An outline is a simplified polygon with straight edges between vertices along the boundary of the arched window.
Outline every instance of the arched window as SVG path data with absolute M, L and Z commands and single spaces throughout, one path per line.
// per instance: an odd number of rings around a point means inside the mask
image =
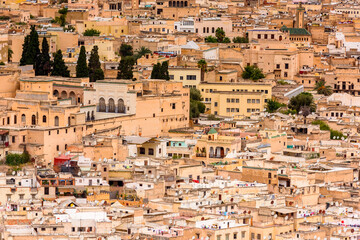
M 47 119 L 46 115 L 43 115 L 43 123 L 46 123 L 47 121 Z
M 57 97 L 59 96 L 59 94 L 58 90 L 54 90 L 53 93 L 54 96 Z
M 59 117 L 57 116 L 55 116 L 54 120 L 54 124 L 55 126 L 59 126 Z
M 180 2 L 178 0 L 177 2 L 177 7 L 181 6 L 180 5 Z
M 61 94 L 61 99 L 67 99 L 67 92 L 66 91 L 62 91 Z
M 115 103 L 114 99 L 110 98 L 108 104 L 108 112 L 115 112 Z
M 36 125 L 36 116 L 34 115 L 32 115 L 31 122 L 32 125 Z
M 14 124 L 17 124 L 17 115 L 14 115 Z
M 95 120 L 95 116 L 94 111 L 92 111 L 91 116 L 91 120 Z
M 125 109 L 125 105 L 123 99 L 119 99 L 118 102 L 118 113 L 125 113 L 126 107 Z
M 172 7 L 172 1 L 169 1 L 169 7 Z
M 87 112 L 87 121 L 91 120 L 90 119 L 90 112 Z
M 184 2 L 182 0 L 180 3 L 180 7 L 183 7 Z
M 23 113 L 21 117 L 21 121 L 24 125 L 26 122 L 26 115 L 24 114 Z
M 184 3 L 186 8 L 188 6 L 188 2 L 186 1 Z
M 106 106 L 105 99 L 104 98 L 100 98 L 99 101 L 99 112 L 106 112 Z
M 71 103 L 72 105 L 76 105 L 76 99 L 77 101 L 76 96 L 75 94 L 72 90 L 69 95 L 69 96 L 71 99 Z

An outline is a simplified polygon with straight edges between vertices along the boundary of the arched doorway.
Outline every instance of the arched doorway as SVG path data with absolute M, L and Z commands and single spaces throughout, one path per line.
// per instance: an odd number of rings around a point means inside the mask
M 32 125 L 36 125 L 36 116 L 34 115 L 32 115 L 31 122 Z
M 108 112 L 115 112 L 115 103 L 114 99 L 110 98 L 108 104 Z
M 21 116 L 21 122 L 24 124 L 26 124 L 26 116 L 27 115 L 23 114 Z
M 125 109 L 125 105 L 123 99 L 119 99 L 118 102 L 118 113 L 125 113 L 126 107 Z
M 99 101 L 99 112 L 106 112 L 106 106 L 105 99 L 104 98 L 100 98 Z
M 71 103 L 72 105 L 76 105 L 77 104 L 76 101 L 76 96 L 74 92 L 72 90 L 69 95 L 69 96 L 71 99 Z
M 62 91 L 61 94 L 61 99 L 67 99 L 67 92 L 66 91 Z
M 59 126 L 59 117 L 57 116 L 55 116 L 54 120 L 54 124 L 55 126 Z
M 95 120 L 95 115 L 93 110 L 91 113 L 91 120 Z

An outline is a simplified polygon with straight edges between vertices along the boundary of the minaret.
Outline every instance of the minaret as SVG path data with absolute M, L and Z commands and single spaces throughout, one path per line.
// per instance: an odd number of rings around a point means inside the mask
M 301 3 L 300 1 L 299 6 L 296 10 L 296 17 L 295 28 L 304 28 L 304 15 L 305 9 L 302 5 L 302 1 Z

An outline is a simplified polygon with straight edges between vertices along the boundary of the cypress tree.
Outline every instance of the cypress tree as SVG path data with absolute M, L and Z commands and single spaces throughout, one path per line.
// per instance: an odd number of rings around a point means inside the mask
M 132 70 L 134 63 L 135 65 L 135 60 L 133 56 L 128 56 L 126 57 L 122 57 L 119 64 L 118 69 L 117 79 L 132 79 L 133 77 L 133 70 Z
M 160 70 L 161 74 L 161 78 L 159 79 L 170 80 L 170 78 L 168 70 L 168 62 L 166 61 L 164 61 L 161 66 Z
M 87 65 L 86 56 L 86 51 L 84 46 L 81 46 L 80 52 L 76 67 L 76 76 L 77 78 L 84 77 L 89 77 L 89 70 Z
M 22 55 L 20 61 L 20 66 L 23 66 L 27 64 L 27 57 L 29 45 L 30 36 L 28 34 L 24 39 L 23 48 Z
M 43 75 L 47 76 L 51 71 L 51 65 L 49 51 L 49 46 L 46 38 L 44 36 L 42 43 L 42 48 L 41 52 L 36 59 L 35 64 L 35 75 Z
M 31 31 L 29 35 L 25 37 L 23 46 L 23 50 L 22 57 L 20 61 L 20 65 L 35 65 L 37 58 L 40 53 L 39 45 L 39 41 L 37 32 L 35 28 L 35 26 L 31 26 Z
M 161 75 L 160 70 L 161 66 L 160 63 L 158 63 L 154 65 L 153 68 L 152 72 L 151 73 L 151 79 L 160 79 Z
M 70 75 L 69 71 L 63 59 L 63 56 L 61 50 L 59 50 L 55 53 L 54 58 L 53 68 L 51 74 L 52 76 L 56 76 L 69 77 Z
M 92 50 L 91 53 L 89 61 L 89 74 L 90 82 L 94 82 L 97 80 L 105 79 L 104 78 L 104 73 L 102 69 L 101 70 L 101 66 L 98 53 L 98 47 L 95 45 Z

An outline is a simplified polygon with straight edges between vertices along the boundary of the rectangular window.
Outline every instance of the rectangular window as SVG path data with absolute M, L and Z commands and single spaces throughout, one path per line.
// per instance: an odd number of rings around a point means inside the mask
M 15 143 L 15 136 L 12 136 L 12 143 Z
M 196 80 L 196 75 L 187 75 L 187 80 Z
M 247 99 L 247 103 L 251 103 L 251 99 Z
M 227 108 L 226 111 L 229 112 L 230 112 L 230 108 Z
M 145 154 L 145 148 L 140 147 L 142 148 L 138 149 L 140 150 L 140 154 Z
M 149 156 L 150 155 L 154 155 L 154 149 L 153 148 L 149 148 L 148 151 Z
M 170 80 L 174 80 L 174 75 L 169 75 Z
M 256 99 L 256 103 L 260 103 L 260 99 Z
M 45 187 L 44 190 L 44 195 L 49 195 L 49 187 Z
M 289 64 L 287 63 L 285 63 L 285 69 L 289 69 Z

